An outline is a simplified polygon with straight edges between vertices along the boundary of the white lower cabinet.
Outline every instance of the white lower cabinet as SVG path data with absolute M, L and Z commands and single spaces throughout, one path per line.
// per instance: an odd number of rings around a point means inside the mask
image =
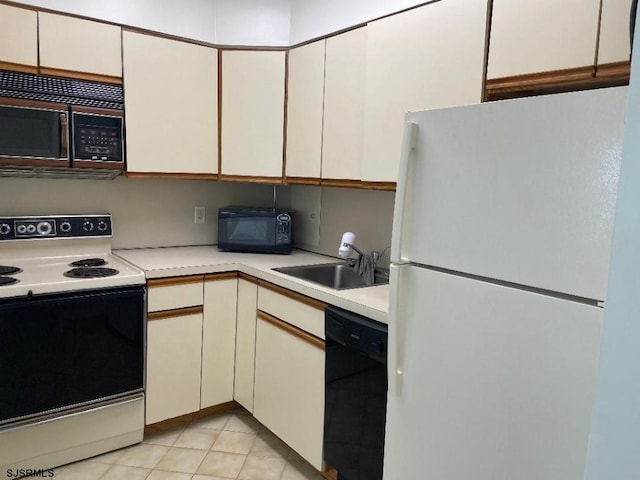
M 146 391 L 146 425 L 199 410 L 200 406 L 200 382 L 202 335 L 202 312 L 184 315 L 157 317 L 149 320 L 147 328 L 147 368 Z
M 202 334 L 202 361 L 201 384 L 201 396 L 200 409 L 228 402 L 233 400 L 236 328 L 237 276 L 235 272 L 231 274 L 206 275 L 204 286 L 204 310 Z
M 242 274 L 239 278 L 235 272 L 206 275 L 149 280 L 149 307 L 147 333 L 146 425 L 152 424 L 235 400 L 319 471 L 323 468 L 323 451 L 325 372 L 324 303 Z
M 325 390 L 325 345 L 323 340 L 259 309 L 257 315 L 255 362 L 254 407 L 253 413 L 256 418 L 312 465 L 320 471 L 323 467 L 324 394 Z M 289 303 L 292 307 L 302 303 L 282 295 L 282 303 Z M 258 308 L 261 309 L 261 298 L 268 290 L 261 287 L 258 296 Z
M 254 396 L 254 376 L 257 302 L 258 286 L 256 279 L 245 278 L 241 276 L 238 280 L 237 300 L 238 298 L 236 337 L 235 344 L 236 350 L 234 388 L 234 399 L 250 412 L 253 412 Z

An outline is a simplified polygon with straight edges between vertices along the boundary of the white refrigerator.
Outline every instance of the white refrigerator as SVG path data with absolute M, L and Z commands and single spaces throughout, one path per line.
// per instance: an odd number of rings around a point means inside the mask
M 383 480 L 582 480 L 594 397 L 626 109 L 627 87 L 620 87 L 412 113 L 407 113 L 392 235 L 389 329 L 389 381 Z

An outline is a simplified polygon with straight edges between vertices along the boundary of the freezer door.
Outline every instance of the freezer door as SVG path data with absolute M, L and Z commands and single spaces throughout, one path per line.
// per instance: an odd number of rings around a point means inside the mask
M 603 310 L 597 307 L 415 267 L 403 267 L 396 270 L 393 282 L 399 278 L 398 303 L 403 306 L 390 317 L 389 360 L 400 358 L 403 373 L 401 394 L 388 397 L 384 467 L 384 480 L 412 479 L 481 480 L 511 479 L 526 480 L 582 480 L 585 462 L 595 384 Z M 397 339 L 394 326 L 401 318 L 404 322 Z M 390 368 L 398 368 L 397 363 L 390 361 Z M 397 344 L 403 355 L 396 355 Z
M 414 262 L 598 300 L 605 300 L 607 272 L 621 156 L 627 87 L 621 87 L 497 102 L 480 105 L 410 113 L 406 120 L 419 124 L 416 145 L 410 160 L 405 187 L 397 192 L 397 207 L 404 199 L 404 208 L 398 208 L 393 215 L 402 216 L 403 234 L 394 258 Z M 394 230 L 395 241 L 402 232 Z

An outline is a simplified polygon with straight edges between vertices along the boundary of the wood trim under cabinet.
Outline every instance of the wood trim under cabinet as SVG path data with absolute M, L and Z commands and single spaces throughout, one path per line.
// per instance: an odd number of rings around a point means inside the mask
M 283 183 L 290 185 L 314 185 L 318 186 L 321 185 L 321 179 L 312 177 L 298 177 L 286 176 Z
M 631 66 L 629 61 L 622 62 L 618 62 L 598 65 L 596 67 L 596 79 L 609 80 L 617 82 L 620 85 L 625 85 L 629 84 Z
M 240 408 L 240 404 L 234 401 L 230 401 L 220 404 L 205 408 L 198 411 L 182 415 L 145 426 L 144 431 L 145 436 L 171 429 L 178 426 L 184 426 L 194 420 L 210 416 Z
M 324 310 L 327 305 L 323 302 L 320 301 L 290 290 L 286 288 L 267 282 L 263 280 L 258 280 L 258 285 L 274 292 L 282 295 L 297 301 L 305 304 L 313 308 L 320 310 Z
M 593 82 L 596 71 L 595 65 L 574 68 L 505 77 L 487 80 L 484 100 L 489 101 L 520 97 L 587 89 Z
M 287 323 L 277 318 L 262 311 L 258 310 L 257 317 L 294 336 L 320 349 L 324 350 L 325 346 L 325 342 L 321 339 Z
M 216 181 L 220 179 L 218 174 L 183 173 L 173 173 L 151 172 L 132 172 L 128 171 L 124 173 L 127 178 L 142 179 L 179 179 Z
M 0 70 L 6 70 L 24 73 L 37 74 L 38 72 L 38 67 L 36 66 L 21 64 L 17 63 L 7 62 L 0 61 Z
M 356 188 L 369 190 L 392 191 L 396 191 L 396 182 L 377 182 L 356 180 L 344 179 L 337 179 L 323 178 L 321 181 L 321 185 L 326 187 L 347 188 Z
M 223 174 L 219 176 L 221 181 L 242 182 L 252 183 L 271 184 L 282 184 L 283 182 L 282 177 L 253 176 L 235 175 L 231 175 Z
M 119 85 L 123 85 L 123 81 L 122 77 L 118 77 L 106 75 L 83 72 L 73 71 L 61 69 L 45 67 L 40 66 L 38 70 L 39 74 L 44 75 L 82 80 L 112 84 Z
M 149 312 L 147 315 L 147 320 L 149 321 L 160 320 L 164 319 L 198 314 L 202 314 L 204 309 L 202 305 L 198 306 L 188 307 L 176 309 L 160 311 L 156 312 Z
M 191 275 L 187 276 L 183 276 L 169 277 L 147 279 L 147 286 L 150 288 L 194 283 L 201 283 L 204 279 L 204 275 Z
M 223 272 L 217 273 L 205 274 L 204 279 L 205 282 L 214 281 L 219 281 L 231 279 L 237 279 L 238 275 L 238 272 L 235 271 L 231 272 Z

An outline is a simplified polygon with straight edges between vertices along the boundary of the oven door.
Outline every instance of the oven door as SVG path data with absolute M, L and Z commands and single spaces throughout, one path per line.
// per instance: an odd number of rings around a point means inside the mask
M 69 141 L 68 110 L 66 105 L 52 104 L 41 102 L 4 98 L 0 98 L 0 164 L 22 166 L 69 166 Z
M 128 287 L 101 291 L 51 295 L 0 301 L 0 405 L 0 425 L 46 413 L 56 412 L 143 391 L 144 373 L 144 345 L 145 287 Z

